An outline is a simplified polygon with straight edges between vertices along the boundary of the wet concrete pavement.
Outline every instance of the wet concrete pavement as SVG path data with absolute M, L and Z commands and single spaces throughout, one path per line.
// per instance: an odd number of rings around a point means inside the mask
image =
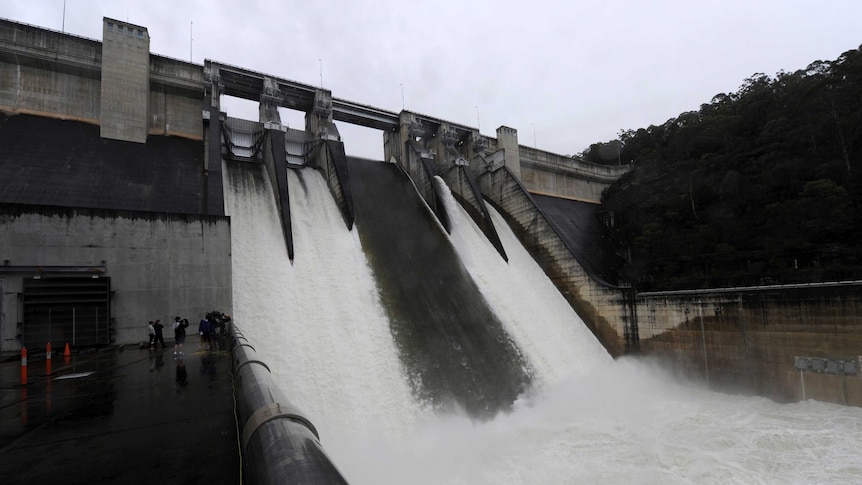
M 46 376 L 45 353 L 28 359 L 28 385 L 21 386 L 20 358 L 0 363 L 0 480 L 5 484 L 58 482 L 68 484 L 119 483 L 123 484 L 154 483 L 165 484 L 240 483 L 240 467 L 231 376 L 231 358 L 228 352 L 189 352 L 181 359 L 174 359 L 170 348 L 151 353 L 136 346 L 75 353 L 65 362 L 61 352 L 53 355 L 51 376 Z

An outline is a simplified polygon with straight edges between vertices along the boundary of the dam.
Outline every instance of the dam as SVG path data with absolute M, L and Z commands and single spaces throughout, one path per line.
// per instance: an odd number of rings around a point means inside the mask
M 324 90 L 213 61 L 200 66 L 141 52 L 149 32 L 143 27 L 105 18 L 102 43 L 7 21 L 0 24 L 2 175 L 9 183 L 2 188 L 3 308 L 0 329 L 4 350 L 16 350 L 21 343 L 55 338 L 86 346 L 140 341 L 142 320 L 155 309 L 193 315 L 218 307 L 233 315 L 269 362 L 274 378 L 320 430 L 327 451 L 351 483 L 629 483 L 634 475 L 656 483 L 755 481 L 845 482 L 859 473 L 856 457 L 858 409 L 807 400 L 814 396 L 848 405 L 859 401 L 858 375 L 801 371 L 792 359 L 817 345 L 758 342 L 772 331 L 751 309 L 779 309 L 780 288 L 759 289 L 754 304 L 747 289 L 699 294 L 637 295 L 615 276 L 605 254 L 593 244 L 599 193 L 626 169 L 596 166 L 517 145 L 517 130 L 501 126 L 493 139 L 470 127 L 411 112 L 393 113 L 336 98 Z M 683 386 L 666 372 L 622 355 L 640 352 L 675 358 L 688 377 L 743 375 L 762 394 L 795 404 L 709 392 L 698 382 Z M 780 323 L 782 334 L 819 338 L 801 322 L 794 327 L 786 321 L 834 297 L 847 308 L 858 304 L 858 284 L 837 284 L 806 290 Z M 353 160 L 339 138 L 336 122 L 356 122 L 382 130 L 385 161 Z M 853 362 L 858 316 L 819 337 L 831 350 L 811 356 Z M 260 100 L 260 120 L 232 119 L 218 107 L 221 94 Z M 276 106 L 306 111 L 304 130 L 282 126 Z M 129 55 L 148 69 L 106 73 L 105 64 Z M 730 346 L 721 341 L 742 320 L 747 341 Z M 78 304 L 52 302 L 50 293 L 80 294 L 90 288 Z M 118 85 L 134 91 L 138 96 L 117 97 Z M 800 392 L 800 379 L 807 379 L 806 396 Z
M 858 472 L 856 451 L 835 442 L 857 443 L 859 408 L 809 401 L 782 405 L 766 399 L 714 393 L 695 383 L 686 384 L 652 363 L 625 358 L 614 361 L 584 325 L 571 325 L 578 317 L 495 209 L 490 211 L 509 259 L 506 263 L 453 195 L 444 193 L 443 205 L 451 211 L 452 243 L 460 260 L 529 368 L 530 388 L 503 411 L 478 419 L 433 397 L 456 393 L 430 382 L 421 399 L 411 390 L 410 366 L 401 364 L 399 344 L 404 335 L 392 336 L 385 302 L 371 269 L 377 250 L 367 248 L 358 231 L 346 231 L 339 209 L 327 193 L 324 178 L 310 168 L 288 173 L 293 207 L 304 214 L 294 224 L 297 256 L 292 264 L 284 251 L 279 218 L 266 174 L 250 177 L 247 171 L 227 169 L 226 209 L 234 221 L 234 281 L 239 291 L 234 302 L 236 318 L 260 323 L 245 331 L 272 367 L 273 373 L 319 429 L 324 446 L 350 483 L 631 483 L 634 476 L 646 483 L 807 482 L 840 483 Z M 410 230 L 393 230 L 390 237 L 412 244 L 411 232 L 424 225 L 444 231 L 434 219 L 413 221 Z M 356 226 L 362 226 L 361 210 L 357 210 Z

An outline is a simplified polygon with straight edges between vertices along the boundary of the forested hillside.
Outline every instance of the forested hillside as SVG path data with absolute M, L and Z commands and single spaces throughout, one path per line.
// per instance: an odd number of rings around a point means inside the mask
M 603 197 L 604 209 L 613 214 L 614 226 L 631 257 L 624 274 L 639 289 L 675 289 L 716 286 L 825 281 L 862 277 L 862 70 L 862 50 L 847 51 L 834 61 L 817 61 L 797 72 L 780 72 L 773 77 L 758 73 L 745 80 L 738 92 L 717 95 L 697 111 L 684 113 L 660 125 L 621 132 L 620 160 L 633 160 L 633 170 L 607 189 Z

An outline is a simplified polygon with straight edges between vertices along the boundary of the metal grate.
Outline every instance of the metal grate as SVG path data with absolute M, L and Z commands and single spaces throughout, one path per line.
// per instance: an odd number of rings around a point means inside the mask
M 24 317 L 21 340 L 23 344 L 29 347 L 40 348 L 50 341 L 54 347 L 68 343 L 73 346 L 103 345 L 110 343 L 110 278 L 74 277 L 44 277 L 42 278 L 25 278 L 23 282 L 23 309 Z

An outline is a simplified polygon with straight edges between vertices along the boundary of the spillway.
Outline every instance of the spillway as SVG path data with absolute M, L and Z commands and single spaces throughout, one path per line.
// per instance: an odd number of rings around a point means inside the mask
M 418 407 L 413 401 L 367 264 L 356 231 L 348 231 L 322 177 L 311 169 L 288 172 L 294 227 L 294 245 L 297 256 L 293 263 L 288 259 L 272 189 L 263 166 L 226 161 L 226 207 L 231 218 L 234 304 L 234 318 L 268 363 L 288 398 L 303 410 L 319 430 L 325 447 L 330 436 L 361 431 L 372 424 L 396 433 L 408 426 Z
M 529 370 L 531 386 L 495 417 L 478 421 L 455 409 L 443 412 L 414 394 L 409 367 L 403 361 L 388 310 L 358 230 L 348 231 L 320 175 L 310 170 L 289 173 L 297 257 L 292 265 L 287 257 L 274 200 L 264 171 L 249 165 L 228 164 L 225 199 L 232 226 L 234 317 L 268 362 L 286 395 L 307 414 L 320 431 L 322 443 L 348 481 L 354 484 L 529 484 L 562 483 L 722 484 L 727 483 L 852 483 L 862 476 L 862 411 L 858 409 L 810 401 L 780 405 L 765 399 L 719 394 L 704 390 L 696 383 L 681 382 L 653 364 L 632 359 L 612 360 L 585 328 L 497 214 L 491 213 L 510 260 L 507 265 L 451 197 L 445 199 L 452 221 L 451 241 L 462 263 Z
M 364 252 L 368 256 L 401 360 L 408 375 L 414 396 L 436 408 L 463 407 L 470 415 L 487 417 L 508 409 L 518 396 L 527 389 L 530 379 L 526 363 L 469 274 L 461 263 L 451 242 L 404 173 L 395 164 L 358 160 L 351 160 L 351 177 L 358 230 Z

